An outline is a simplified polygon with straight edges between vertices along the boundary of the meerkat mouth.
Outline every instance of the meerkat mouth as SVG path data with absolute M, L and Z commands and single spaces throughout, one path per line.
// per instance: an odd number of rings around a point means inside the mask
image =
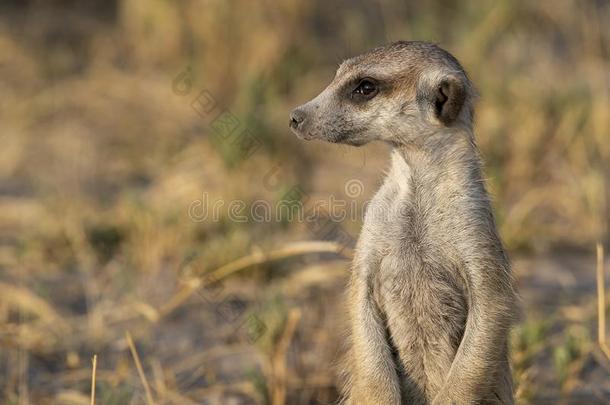
M 344 132 L 338 134 L 328 138 L 326 138 L 329 142 L 339 144 L 344 144 L 358 147 L 363 145 L 367 143 L 367 141 L 362 139 L 353 138 L 353 134 Z
M 309 132 L 303 132 L 295 128 L 291 128 L 291 131 L 295 134 L 298 139 L 305 140 L 310 140 L 314 139 L 314 136 Z

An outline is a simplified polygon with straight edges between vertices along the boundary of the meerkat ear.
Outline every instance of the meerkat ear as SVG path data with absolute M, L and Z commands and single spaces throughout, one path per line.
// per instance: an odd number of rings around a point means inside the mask
M 444 125 L 449 126 L 456 120 L 464 104 L 466 97 L 466 90 L 462 81 L 457 78 L 451 77 L 444 77 L 441 81 L 433 93 L 434 95 L 433 102 L 436 116 Z

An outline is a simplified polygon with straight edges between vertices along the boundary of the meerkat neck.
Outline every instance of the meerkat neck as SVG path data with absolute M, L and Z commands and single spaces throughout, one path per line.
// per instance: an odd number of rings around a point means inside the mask
M 411 188 L 415 184 L 424 186 L 417 189 L 432 192 L 441 189 L 457 192 L 476 191 L 484 191 L 480 157 L 471 131 L 463 130 L 450 132 L 440 131 L 426 137 L 426 141 L 415 144 L 409 144 L 395 145 L 392 157 L 392 167 L 390 174 L 399 183 L 409 183 Z

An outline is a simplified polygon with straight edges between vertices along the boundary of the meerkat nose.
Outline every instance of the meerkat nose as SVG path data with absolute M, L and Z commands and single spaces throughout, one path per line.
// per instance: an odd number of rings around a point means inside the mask
M 298 108 L 294 110 L 293 110 L 291 114 L 290 115 L 290 121 L 289 126 L 293 129 L 298 129 L 305 120 L 305 113 L 301 110 Z

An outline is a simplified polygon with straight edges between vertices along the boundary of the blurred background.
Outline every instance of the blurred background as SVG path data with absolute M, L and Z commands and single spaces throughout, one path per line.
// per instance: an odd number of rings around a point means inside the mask
M 0 6 L 0 398 L 2 404 L 89 404 L 94 373 L 97 404 L 327 404 L 338 400 L 336 369 L 344 329 L 342 300 L 349 264 L 349 248 L 360 230 L 362 209 L 381 182 L 389 151 L 383 144 L 359 148 L 300 141 L 288 131 L 288 112 L 326 87 L 341 60 L 398 39 L 435 41 L 460 59 L 481 94 L 477 109 L 476 132 L 501 233 L 513 262 L 524 315 L 511 340 L 518 403 L 608 403 L 610 399 L 610 363 L 597 344 L 596 242 L 608 246 L 610 211 L 610 2 L 603 0 L 396 1 L 96 0 L 4 0 Z M 319 201 L 326 207 L 312 225 L 290 216 Z M 265 221 L 252 215 L 279 204 L 291 208 Z M 348 218 L 336 218 L 331 210 L 335 200 L 347 202 Z M 96 371 L 92 373 L 92 356 L 97 354 Z

